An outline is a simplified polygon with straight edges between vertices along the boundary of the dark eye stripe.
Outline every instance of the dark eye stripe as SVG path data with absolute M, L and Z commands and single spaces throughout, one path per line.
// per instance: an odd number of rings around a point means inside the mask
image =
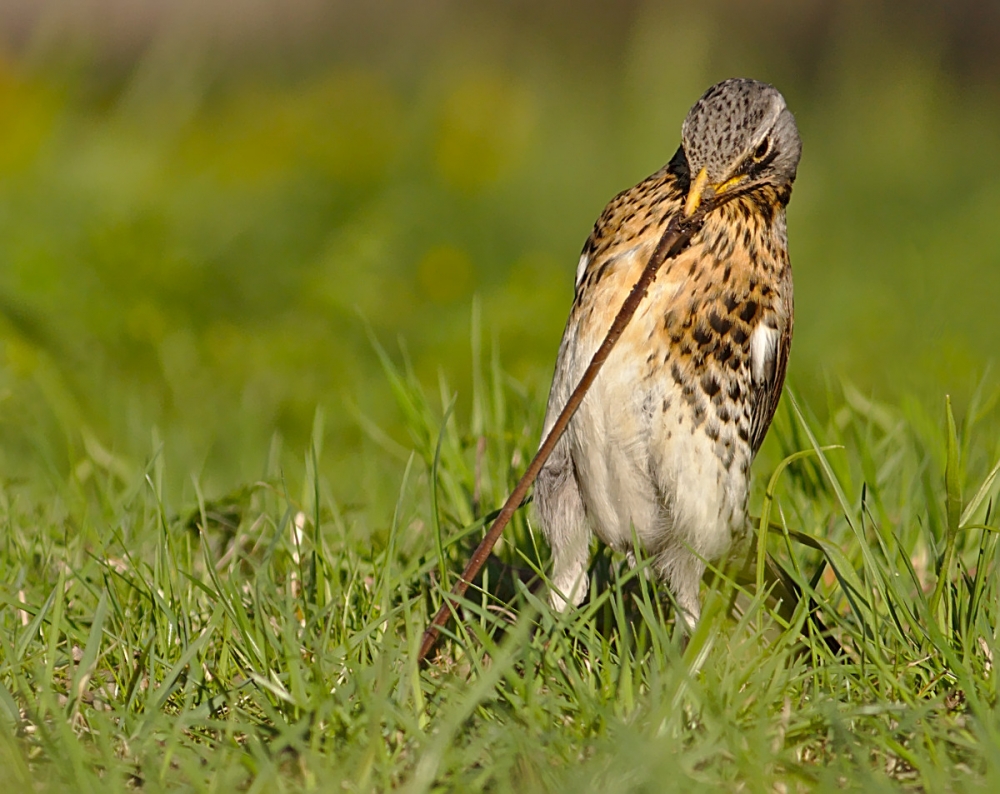
M 766 170 L 776 158 L 778 154 L 778 150 L 772 146 L 768 146 L 766 154 L 760 159 L 757 158 L 757 151 L 753 152 L 750 157 L 745 160 L 741 169 L 742 173 L 746 173 L 752 176 L 758 175 Z

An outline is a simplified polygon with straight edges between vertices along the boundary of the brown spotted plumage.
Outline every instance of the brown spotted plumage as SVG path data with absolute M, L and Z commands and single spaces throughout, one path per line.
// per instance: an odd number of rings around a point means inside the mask
M 633 530 L 692 626 L 700 611 L 699 588 L 706 561 L 720 558 L 747 529 L 747 500 L 750 465 L 765 436 L 780 397 L 792 334 L 792 282 L 784 216 L 802 147 L 794 121 L 777 89 L 752 80 L 729 80 L 712 87 L 690 110 L 682 129 L 682 145 L 668 165 L 609 202 L 584 247 L 577 273 L 575 298 L 560 349 L 546 416 L 544 437 L 564 405 L 672 217 L 691 213 L 707 195 L 720 202 L 683 253 L 666 262 L 536 481 L 536 510 L 553 552 L 551 603 L 558 608 L 579 604 L 586 594 L 591 534 L 626 554 L 633 549 Z

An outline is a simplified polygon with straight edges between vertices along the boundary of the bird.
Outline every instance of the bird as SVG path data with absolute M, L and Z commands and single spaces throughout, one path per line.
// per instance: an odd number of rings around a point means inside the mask
M 750 537 L 748 502 L 751 465 L 771 424 L 783 387 L 793 332 L 793 285 L 787 238 L 786 211 L 802 151 L 796 122 L 781 93 L 772 84 L 735 77 L 713 85 L 692 106 L 682 124 L 680 146 L 665 167 L 613 198 L 598 218 L 579 258 L 572 306 L 559 349 L 541 437 L 546 438 L 668 225 L 708 204 L 712 207 L 685 250 L 666 261 L 540 472 L 534 487 L 535 514 L 553 555 L 548 602 L 559 613 L 580 605 L 588 593 L 591 540 L 594 536 L 635 563 L 635 540 L 650 559 L 651 570 L 669 589 L 685 630 L 691 632 L 701 615 L 700 586 L 707 563 L 721 559 Z

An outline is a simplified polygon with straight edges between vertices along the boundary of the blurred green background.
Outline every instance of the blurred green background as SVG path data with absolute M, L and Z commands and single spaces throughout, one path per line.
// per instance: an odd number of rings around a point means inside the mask
M 373 500 L 380 471 L 399 465 L 362 430 L 369 420 L 406 442 L 367 328 L 435 390 L 442 372 L 467 410 L 473 297 L 480 301 L 484 337 L 527 396 L 542 403 L 571 296 L 578 252 L 604 202 L 671 158 L 687 108 L 713 81 L 747 75 L 777 84 L 797 116 L 805 148 L 789 216 L 798 313 L 789 382 L 822 411 L 829 385 L 846 379 L 865 392 L 892 399 L 912 392 L 938 406 L 944 392 L 966 398 L 997 353 L 1000 286 L 1000 5 L 995 2 L 569 2 L 331 2 L 288 0 L 152 3 L 136 0 L 2 1 L 0 13 L 0 471 L 8 478 L 40 471 L 86 478 L 88 466 L 144 462 L 162 438 L 180 493 L 190 495 L 190 471 L 212 495 L 259 476 L 279 437 L 286 455 L 301 460 L 319 406 L 325 417 L 324 465 L 345 503 Z

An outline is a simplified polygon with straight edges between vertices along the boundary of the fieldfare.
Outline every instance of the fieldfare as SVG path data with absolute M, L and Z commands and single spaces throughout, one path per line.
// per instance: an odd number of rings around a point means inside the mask
M 634 533 L 658 576 L 668 585 L 689 629 L 700 615 L 699 587 L 707 561 L 718 560 L 749 531 L 747 508 L 750 466 L 768 430 L 782 390 L 792 335 L 793 293 L 785 214 L 802 147 L 796 124 L 782 96 L 773 86 L 747 79 L 729 79 L 710 88 L 692 107 L 682 126 L 681 145 L 667 166 L 610 200 L 583 248 L 576 274 L 575 297 L 559 350 L 542 438 L 547 435 L 669 223 L 710 199 L 713 207 L 685 250 L 665 263 L 536 480 L 535 507 L 554 558 L 550 604 L 561 610 L 580 603 L 587 593 L 591 537 L 631 555 Z

